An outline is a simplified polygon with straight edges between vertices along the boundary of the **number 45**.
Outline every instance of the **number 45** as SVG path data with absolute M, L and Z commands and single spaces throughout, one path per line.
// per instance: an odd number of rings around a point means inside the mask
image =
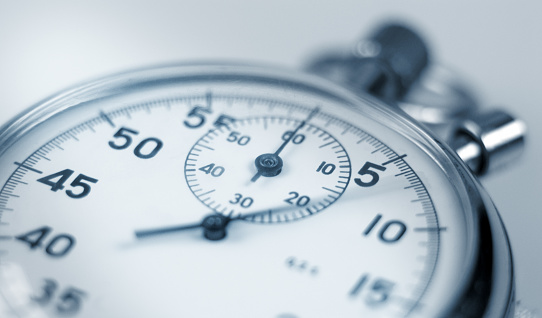
M 64 189 L 64 183 L 74 174 L 74 170 L 66 169 L 56 173 L 46 176 L 37 180 L 38 182 L 42 183 L 51 187 L 51 191 L 55 192 Z M 91 187 L 89 183 L 97 183 L 98 180 L 87 176 L 82 174 L 80 174 L 71 182 L 70 186 L 74 188 L 78 187 L 83 188 L 78 194 L 71 190 L 66 190 L 66 194 L 70 197 L 76 199 L 82 198 L 86 196 L 90 193 Z

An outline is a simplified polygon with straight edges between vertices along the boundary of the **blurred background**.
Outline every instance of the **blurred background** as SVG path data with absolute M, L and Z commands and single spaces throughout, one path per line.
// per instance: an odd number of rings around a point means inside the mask
M 542 186 L 542 175 L 538 158 L 542 157 L 542 109 L 542 93 L 540 76 L 542 72 L 542 18 L 542 1 L 477 1 L 463 0 L 447 1 L 383 0 L 321 1 L 279 0 L 262 2 L 245 0 L 189 1 L 140 0 L 120 1 L 20 1 L 0 0 L 0 125 L 26 108 L 59 91 L 79 83 L 123 70 L 179 61 L 213 59 L 268 63 L 298 68 L 318 49 L 350 44 L 381 20 L 398 19 L 415 27 L 429 42 L 434 60 L 463 74 L 473 84 L 484 107 L 504 106 L 527 123 L 529 130 L 525 154 L 521 159 L 482 180 L 498 207 L 509 232 L 514 254 L 518 297 L 525 307 L 542 311 L 542 214 L 539 205 Z

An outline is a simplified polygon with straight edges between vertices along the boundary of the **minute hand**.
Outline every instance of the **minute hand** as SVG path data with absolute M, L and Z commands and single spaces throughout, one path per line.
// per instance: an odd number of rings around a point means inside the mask
M 319 107 L 315 107 L 310 113 L 305 120 L 301 121 L 299 125 L 295 129 L 273 154 L 264 154 L 256 158 L 256 165 L 258 172 L 252 177 L 251 182 L 255 182 L 259 177 L 263 175 L 270 176 L 275 176 L 279 173 L 282 166 L 282 159 L 278 156 L 290 141 L 305 124 L 313 117 L 319 112 Z M 260 160 L 269 160 L 275 163 L 275 166 L 271 167 L 267 167 L 261 164 Z M 267 175 L 263 172 L 267 170 L 276 171 Z
M 300 129 L 313 117 L 319 112 L 319 108 L 314 108 L 311 112 L 306 119 L 302 121 L 290 135 L 282 144 L 277 150 L 274 154 L 278 156 L 289 142 L 290 142 Z

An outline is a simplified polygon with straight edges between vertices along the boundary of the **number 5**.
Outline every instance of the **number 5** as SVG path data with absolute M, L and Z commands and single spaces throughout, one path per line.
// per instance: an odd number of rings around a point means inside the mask
M 71 287 L 67 288 L 63 294 L 61 294 L 59 298 L 60 300 L 56 307 L 59 313 L 68 314 L 74 313 L 78 311 L 81 306 L 82 298 L 85 294 L 84 292 L 75 288 Z
M 69 197 L 77 199 L 78 198 L 82 198 L 88 195 L 91 189 L 90 185 L 83 182 L 86 181 L 92 183 L 97 183 L 98 181 L 99 180 L 83 175 L 84 174 L 79 174 L 76 178 L 70 185 L 73 187 L 81 187 L 84 189 L 78 194 L 73 194 L 75 193 L 71 190 L 67 190 L 66 193 Z
M 384 167 L 370 162 L 366 162 L 363 166 L 357 173 L 361 176 L 369 175 L 372 178 L 370 180 L 366 182 L 359 178 L 354 179 L 355 183 L 359 186 L 364 187 L 370 187 L 376 184 L 379 180 L 379 176 L 377 172 L 371 170 L 369 169 L 373 168 L 377 170 L 384 171 L 387 169 Z

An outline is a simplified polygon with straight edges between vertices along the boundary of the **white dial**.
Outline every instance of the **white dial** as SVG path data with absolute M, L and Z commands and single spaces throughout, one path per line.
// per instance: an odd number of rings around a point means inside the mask
M 0 293 L 17 316 L 43 315 L 53 317 L 268 317 L 280 318 L 333 317 L 435 317 L 448 311 L 462 290 L 462 275 L 469 276 L 475 238 L 465 201 L 465 188 L 452 182 L 457 176 L 447 170 L 451 163 L 439 158 L 439 150 L 428 137 L 373 100 L 362 100 L 322 83 L 262 70 L 228 73 L 225 68 L 180 68 L 145 73 L 128 82 L 116 79 L 98 84 L 98 96 L 84 90 L 66 95 L 34 122 L 40 123 L 13 133 L 0 152 L 0 232 L 1 248 Z M 201 233 L 215 225 L 228 235 L 210 237 Z

